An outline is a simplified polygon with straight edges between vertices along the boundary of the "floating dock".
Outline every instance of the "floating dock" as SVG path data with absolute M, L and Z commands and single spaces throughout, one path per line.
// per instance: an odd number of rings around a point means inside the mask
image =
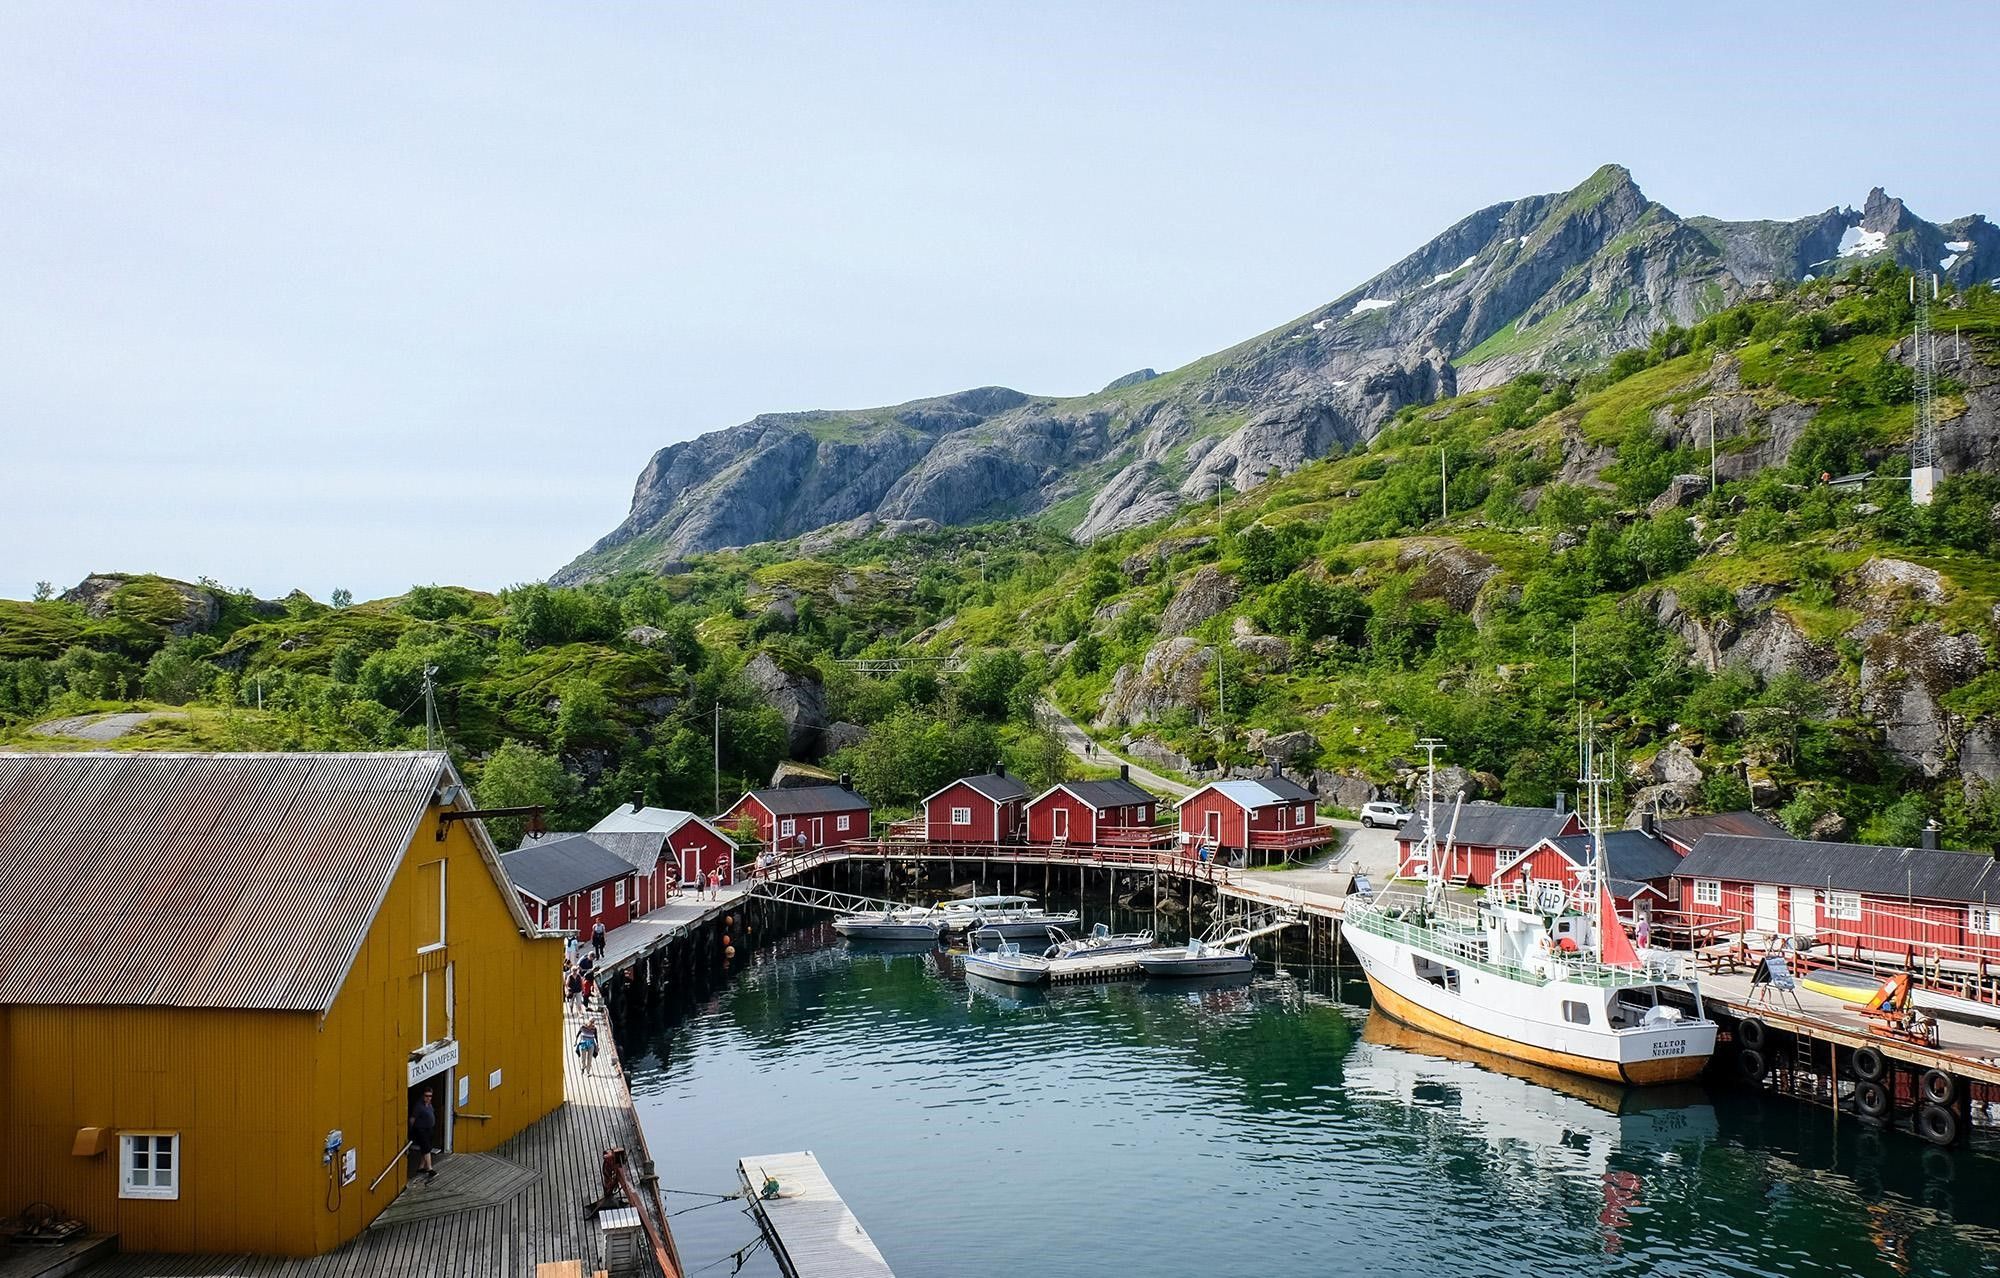
M 837 1192 L 811 1151 L 743 1157 L 738 1164 L 738 1173 L 762 1232 L 786 1278 L 893 1278 L 893 1273 L 869 1236 Z M 765 1197 L 767 1182 L 776 1180 L 776 1196 Z

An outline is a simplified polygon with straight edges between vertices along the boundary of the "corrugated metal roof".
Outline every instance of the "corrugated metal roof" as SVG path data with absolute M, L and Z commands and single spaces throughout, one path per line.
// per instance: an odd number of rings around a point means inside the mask
M 1457 813 L 1455 830 L 1453 804 L 1440 801 L 1434 805 L 1433 816 L 1436 837 L 1441 845 L 1449 838 L 1458 847 L 1470 846 L 1524 849 L 1545 838 L 1554 838 L 1570 818 L 1552 808 L 1521 807 L 1481 803 L 1463 805 Z M 1415 815 L 1398 830 L 1397 839 L 1415 843 L 1423 838 L 1423 809 L 1418 808 Z
M 1681 856 L 1669 846 L 1637 830 L 1614 830 L 1603 834 L 1608 873 L 1615 879 L 1640 882 L 1671 877 L 1681 865 Z M 1547 840 L 1577 865 L 1588 865 L 1594 855 L 1592 835 L 1578 834 Z
M 1789 840 L 1792 836 L 1781 827 L 1756 812 L 1739 811 L 1656 820 L 1656 830 L 1690 849 L 1703 835 L 1712 833 Z
M 1263 778 L 1226 780 L 1209 783 L 1179 801 L 1175 806 L 1180 807 L 1204 791 L 1220 793 L 1244 809 L 1255 809 L 1278 804 L 1317 803 L 1317 796 L 1284 776 Z
M 854 791 L 838 785 L 815 785 L 809 786 L 751 791 L 749 796 L 754 798 L 774 815 L 793 815 L 865 809 L 871 806 L 867 800 Z
M 522 844 L 523 848 L 575 838 L 586 837 L 599 846 L 623 858 L 631 868 L 650 873 L 656 866 L 666 844 L 668 835 L 656 830 L 637 830 L 633 831 L 603 831 L 547 833 L 529 836 Z M 501 863 L 506 868 L 505 857 Z
M 565 838 L 531 844 L 503 856 L 500 862 L 512 884 L 545 903 L 633 874 L 635 866 L 626 857 L 597 841 L 598 835 L 578 834 Z M 652 869 L 652 861 L 643 868 Z
M 326 1011 L 332 1002 L 440 781 L 451 775 L 443 754 L 205 754 L 98 752 L 0 755 L 0 992 L 0 1003 L 169 1006 Z
M 1887 897 L 1910 897 L 1915 899 L 2000 904 L 2000 864 L 1987 854 L 1714 834 L 1704 835 L 1676 868 L 1676 877 L 1820 887 Z
M 1026 797 L 1028 789 L 1018 778 L 1008 775 L 990 773 L 961 779 L 959 783 L 965 785 L 989 800 L 998 803 Z
M 635 811 L 630 805 L 620 805 L 590 828 L 591 834 L 652 832 L 669 836 L 690 822 L 701 825 L 733 847 L 734 843 L 707 819 L 686 810 L 668 809 L 649 806 Z M 606 844 L 615 850 L 624 851 L 614 845 Z

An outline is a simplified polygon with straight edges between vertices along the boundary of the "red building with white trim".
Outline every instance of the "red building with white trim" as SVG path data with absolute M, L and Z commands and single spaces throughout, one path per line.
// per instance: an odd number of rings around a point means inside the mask
M 728 830 L 747 817 L 755 826 L 760 843 L 778 852 L 789 854 L 836 846 L 869 838 L 872 808 L 868 801 L 851 789 L 844 775 L 839 784 L 779 788 L 749 791 L 714 821 L 715 825 Z
M 736 843 L 704 818 L 684 810 L 647 807 L 635 800 L 633 804 L 620 806 L 593 825 L 591 833 L 612 850 L 629 857 L 647 876 L 644 887 L 642 913 L 665 901 L 676 883 L 691 889 L 713 871 L 720 871 L 723 883 L 734 883 Z M 656 843 L 648 854 L 644 840 L 651 837 Z
M 1911 956 L 1973 971 L 2000 962 L 2000 865 L 1993 856 L 1977 853 L 1709 834 L 1701 838 L 1675 871 L 1681 889 L 1680 907 L 1692 925 L 1717 924 L 1743 931 L 1761 941 L 1781 937 L 1813 938 L 1837 957 L 1856 957 L 1900 964 Z
M 1438 801 L 1433 808 L 1434 833 L 1445 879 L 1482 887 L 1493 879 L 1499 862 L 1512 860 L 1544 839 L 1584 833 L 1583 822 L 1574 814 L 1554 808 L 1519 807 L 1479 802 L 1459 805 Z M 1398 877 L 1423 877 L 1426 871 L 1414 854 L 1425 834 L 1421 807 L 1398 831 Z
M 1281 774 L 1262 778 L 1214 781 L 1200 787 L 1177 803 L 1182 850 L 1194 856 L 1198 847 L 1207 847 L 1211 854 L 1242 853 L 1252 862 L 1271 863 L 1288 859 L 1294 852 L 1309 852 L 1337 840 L 1338 829 L 1318 819 L 1317 795 Z
M 956 780 L 923 800 L 925 833 L 930 841 L 997 844 L 1018 841 L 1025 831 L 1028 790 L 1017 778 L 1006 775 L 1003 765 L 992 773 Z
M 1160 837 L 1156 826 L 1159 798 L 1129 780 L 1129 768 L 1122 766 L 1120 778 L 1098 781 L 1062 781 L 1026 804 L 1028 842 L 1048 846 L 1065 845 L 1142 847 L 1155 845 Z
M 500 857 L 501 865 L 532 919 L 545 928 L 569 931 L 586 940 L 598 922 L 609 931 L 631 920 L 637 902 L 639 873 L 625 858 L 601 846 L 588 835 L 578 834 L 535 842 Z

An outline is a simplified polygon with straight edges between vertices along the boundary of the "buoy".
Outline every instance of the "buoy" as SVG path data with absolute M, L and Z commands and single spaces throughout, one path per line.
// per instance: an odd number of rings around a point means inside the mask
M 724 950 L 725 961 L 733 961 L 737 952 L 733 946 L 726 946 Z

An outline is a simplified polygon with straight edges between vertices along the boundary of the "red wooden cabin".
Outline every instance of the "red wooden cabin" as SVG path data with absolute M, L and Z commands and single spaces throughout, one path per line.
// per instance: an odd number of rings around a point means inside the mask
M 1557 808 L 1520 807 L 1483 803 L 1452 804 L 1441 800 L 1435 804 L 1433 818 L 1436 843 L 1443 862 L 1441 869 L 1446 880 L 1462 880 L 1479 887 L 1491 881 L 1500 862 L 1514 859 L 1541 840 L 1583 833 L 1584 825 L 1576 815 Z M 1421 807 L 1398 832 L 1398 877 L 1423 877 L 1425 870 L 1415 853 L 1425 834 Z
M 1027 841 L 1042 845 L 1089 845 L 1131 847 L 1154 846 L 1159 838 L 1155 822 L 1160 800 L 1129 780 L 1129 768 L 1121 766 L 1121 777 L 1110 780 L 1061 782 L 1027 803 Z
M 1637 830 L 1617 830 L 1604 833 L 1604 848 L 1611 896 L 1620 913 L 1633 920 L 1650 919 L 1654 908 L 1664 908 L 1676 899 L 1673 879 L 1682 858 L 1670 843 L 1642 827 Z M 1526 850 L 1498 860 L 1495 877 L 1508 891 L 1529 890 L 1539 882 L 1555 882 L 1568 892 L 1577 888 L 1580 872 L 1588 870 L 1594 858 L 1594 840 L 1587 832 L 1542 839 Z
M 1337 827 L 1319 821 L 1314 793 L 1286 777 L 1275 774 L 1264 778 L 1215 781 L 1201 787 L 1177 803 L 1181 846 L 1190 856 L 1204 846 L 1211 854 L 1242 853 L 1253 863 L 1272 863 L 1324 846 L 1338 838 Z
M 747 817 L 756 827 L 758 840 L 766 847 L 783 854 L 805 852 L 867 839 L 870 835 L 871 804 L 851 789 L 848 776 L 843 775 L 839 783 L 749 791 L 715 820 L 715 825 L 728 830 Z
M 712 871 L 720 870 L 724 884 L 734 882 L 736 843 L 703 818 L 689 811 L 644 806 L 637 798 L 631 805 L 619 807 L 592 826 L 592 834 L 608 836 L 601 841 L 649 872 L 646 910 L 664 901 L 676 881 L 689 889 Z M 640 841 L 648 835 L 661 841 L 647 862 Z
M 1975 853 L 1712 834 L 1702 837 L 1676 869 L 1681 909 L 1692 924 L 1721 924 L 1763 938 L 1810 937 L 1827 946 L 1832 955 L 1901 963 L 1912 955 L 1971 971 L 2000 961 L 2000 865 L 1993 856 Z
M 930 841 L 996 844 L 1017 841 L 1024 834 L 1028 789 L 1016 778 L 1006 775 L 1003 765 L 991 773 L 957 780 L 924 799 L 924 831 Z
M 502 868 L 533 919 L 545 928 L 565 930 L 587 940 L 598 922 L 609 931 L 630 921 L 637 901 L 639 873 L 625 858 L 603 847 L 586 834 L 537 841 L 500 857 Z

